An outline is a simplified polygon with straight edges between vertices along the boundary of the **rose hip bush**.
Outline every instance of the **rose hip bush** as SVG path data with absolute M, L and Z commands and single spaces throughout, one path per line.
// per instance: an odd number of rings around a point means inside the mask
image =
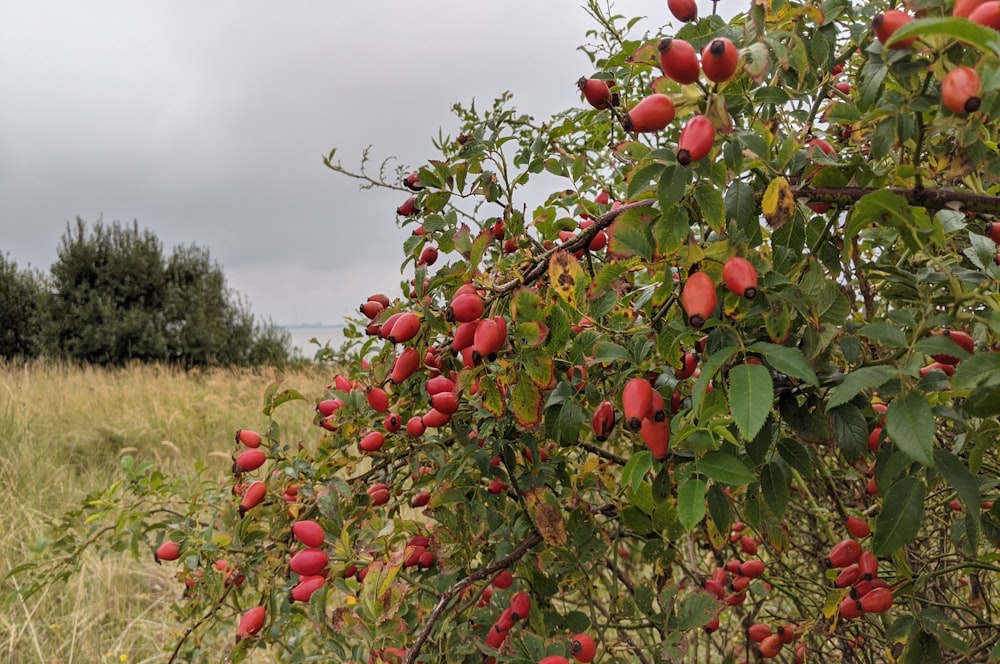
M 204 658 L 221 651 L 237 662 L 263 649 L 280 662 L 755 662 L 979 662 L 998 659 L 1000 507 L 997 502 L 1000 377 L 997 224 L 1000 35 L 984 9 L 929 0 L 911 5 L 756 3 L 729 21 L 689 1 L 649 10 L 665 29 L 636 36 L 636 22 L 590 3 L 592 71 L 563 76 L 569 110 L 541 123 L 514 110 L 506 94 L 486 109 L 457 105 L 455 133 L 436 142 L 441 155 L 413 169 L 384 164 L 377 175 L 325 160 L 336 172 L 400 192 L 397 222 L 413 231 L 404 244 L 401 293 L 358 293 L 359 317 L 327 387 L 300 391 L 272 384 L 264 393 L 265 428 L 252 413 L 232 441 L 233 472 L 225 478 L 172 479 L 127 458 L 123 480 L 64 519 L 43 558 L 18 570 L 28 592 L 69 575 L 81 550 L 102 541 L 177 568 L 181 637 L 168 647 L 172 661 Z M 278 423 L 307 410 L 317 426 L 314 440 L 287 440 Z

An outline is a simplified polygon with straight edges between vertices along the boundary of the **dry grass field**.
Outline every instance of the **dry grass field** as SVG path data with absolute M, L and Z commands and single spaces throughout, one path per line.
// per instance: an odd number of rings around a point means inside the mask
M 103 489 L 122 476 L 120 460 L 124 454 L 154 462 L 163 473 L 191 474 L 199 462 L 207 466 L 206 474 L 224 477 L 230 468 L 229 454 L 233 433 L 240 428 L 263 428 L 268 420 L 260 413 L 264 389 L 276 379 L 312 398 L 320 394 L 328 378 L 326 371 L 308 367 L 296 369 L 186 372 L 157 366 L 104 369 L 41 364 L 0 365 L 0 565 L 4 566 L 0 596 L 10 596 L 17 588 L 16 578 L 4 578 L 9 570 L 30 559 L 34 543 L 50 534 L 52 519 L 79 505 L 86 494 Z M 80 563 L 81 572 L 62 585 L 49 587 L 26 600 L 14 599 L 0 609 L 0 662 L 16 664 L 38 663 L 163 662 L 176 640 L 178 628 L 171 608 L 181 589 L 171 570 L 154 564 L 151 554 L 139 562 L 127 554 L 91 550 Z M 284 437 L 311 438 L 309 405 L 300 402 L 279 413 Z

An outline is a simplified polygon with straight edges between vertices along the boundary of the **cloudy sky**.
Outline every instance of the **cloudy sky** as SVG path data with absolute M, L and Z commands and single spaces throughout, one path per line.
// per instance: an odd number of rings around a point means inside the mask
M 248 298 L 256 315 L 281 323 L 338 322 L 372 292 L 398 293 L 402 233 L 395 225 L 396 192 L 360 191 L 356 183 L 324 168 L 321 157 L 335 146 L 344 165 L 354 165 L 367 144 L 376 160 L 392 156 L 413 167 L 434 156 L 431 140 L 440 129 L 453 134 L 452 102 L 487 101 L 509 89 L 519 110 L 541 118 L 580 102 L 573 81 L 590 72 L 587 57 L 577 49 L 594 25 L 577 0 L 507 0 L 498 3 L 463 0 L 291 0 L 280 2 L 257 0 L 3 0 L 0 11 L 0 249 L 20 265 L 48 271 L 67 223 L 75 219 L 137 222 L 160 237 L 167 253 L 178 243 L 204 245 L 225 269 L 230 285 Z M 617 0 L 618 13 L 650 17 L 644 25 L 653 31 L 669 21 L 665 0 Z

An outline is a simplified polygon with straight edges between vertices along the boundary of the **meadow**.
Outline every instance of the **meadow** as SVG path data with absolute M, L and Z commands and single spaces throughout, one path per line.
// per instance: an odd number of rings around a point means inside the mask
M 83 663 L 114 662 L 149 663 L 166 661 L 180 629 L 172 609 L 182 590 L 172 567 L 156 565 L 151 547 L 138 562 L 131 555 L 90 549 L 79 562 L 80 573 L 27 599 L 17 598 L 17 577 L 7 578 L 7 572 L 32 558 L 37 541 L 52 535 L 52 524 L 62 513 L 79 506 L 83 498 L 122 477 L 121 460 L 124 455 L 154 462 L 165 474 L 193 474 L 198 463 L 204 464 L 206 476 L 223 478 L 229 473 L 234 432 L 241 428 L 265 428 L 267 420 L 261 412 L 263 390 L 276 379 L 312 398 L 319 396 L 330 377 L 323 369 L 307 366 L 292 369 L 220 370 L 187 372 L 160 366 L 133 366 L 119 370 L 38 363 L 0 366 L 0 563 L 4 566 L 0 596 L 9 600 L 0 607 L 0 663 Z M 282 410 L 283 438 L 304 440 L 315 437 L 308 404 L 299 403 Z

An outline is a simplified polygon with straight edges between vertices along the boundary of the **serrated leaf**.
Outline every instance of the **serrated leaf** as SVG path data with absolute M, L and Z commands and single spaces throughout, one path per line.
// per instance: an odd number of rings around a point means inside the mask
M 770 462 L 761 469 L 760 476 L 760 482 L 761 490 L 765 503 L 777 519 L 783 519 L 790 496 L 789 479 L 786 473 L 778 463 Z
M 774 389 L 770 373 L 765 366 L 749 364 L 741 364 L 730 368 L 728 397 L 730 408 L 735 423 L 745 439 L 752 439 L 764 424 L 771 409 L 774 398 Z
M 574 255 L 566 251 L 560 250 L 551 255 L 548 272 L 550 284 L 562 299 L 578 309 L 582 303 L 583 295 L 589 285 L 589 279 Z
M 977 386 L 964 401 L 962 405 L 965 412 L 975 417 L 990 417 L 1000 414 L 1000 385 L 993 385 Z
M 682 601 L 678 611 L 678 628 L 682 631 L 686 631 L 704 626 L 713 619 L 721 604 L 714 596 L 706 592 L 698 591 L 688 596 Z
M 510 398 L 510 407 L 518 422 L 524 427 L 533 428 L 539 423 L 541 419 L 543 400 L 538 388 L 531 380 L 520 380 L 515 383 Z
M 687 211 L 684 207 L 674 206 L 673 208 L 662 213 L 657 219 L 653 228 L 653 232 L 656 248 L 661 256 L 672 256 L 684 247 L 690 237 L 690 222 Z
M 813 386 L 818 387 L 819 383 L 818 378 L 807 360 L 799 349 L 765 342 L 759 342 L 747 347 L 748 352 L 760 354 L 764 359 L 764 361 L 777 371 L 790 377 L 800 379 Z
M 784 438 L 779 440 L 776 447 L 779 454 L 786 463 L 805 477 L 810 477 L 813 472 L 813 460 L 808 448 L 792 438 Z
M 912 391 L 902 397 L 893 400 L 889 405 L 886 415 L 886 433 L 893 441 L 897 448 L 911 459 L 929 467 L 933 466 L 933 458 L 935 423 L 929 402 L 918 392 Z
M 795 215 L 797 204 L 788 182 L 783 176 L 778 176 L 770 181 L 764 193 L 761 203 L 761 211 L 769 225 L 774 229 L 780 228 Z
M 948 336 L 943 334 L 934 334 L 921 339 L 915 344 L 914 349 L 918 352 L 924 353 L 930 355 L 945 354 L 963 360 L 969 357 L 969 353 Z
M 768 308 L 763 314 L 765 325 L 768 335 L 775 344 L 781 344 L 787 339 L 790 331 L 791 319 L 791 314 L 787 302 L 780 297 L 775 296 L 768 298 L 767 303 Z
M 757 480 L 756 476 L 747 466 L 734 456 L 720 451 L 711 451 L 697 461 L 697 471 L 718 482 L 731 485 L 742 485 L 749 484 Z
M 557 422 L 559 441 L 565 444 L 574 444 L 578 441 L 581 427 L 585 419 L 583 411 L 579 404 L 571 400 L 567 400 L 560 405 L 559 410 L 559 414 Z
M 703 184 L 695 187 L 694 195 L 701 217 L 713 231 L 719 233 L 723 232 L 725 225 L 725 206 L 722 195 L 717 187 L 711 184 Z
M 896 327 L 888 323 L 880 322 L 876 322 L 865 325 L 858 333 L 861 336 L 871 339 L 888 348 L 896 349 L 905 346 L 906 342 L 904 333 Z
M 661 210 L 666 211 L 676 206 L 682 199 L 686 191 L 691 178 L 691 169 L 673 165 L 665 168 L 659 179 L 657 190 L 657 200 Z
M 964 463 L 948 451 L 941 449 L 934 449 L 935 470 L 954 488 L 965 508 L 971 527 L 966 529 L 968 540 L 966 544 L 967 550 L 973 555 L 978 549 L 978 540 L 981 529 L 980 516 L 981 512 L 980 503 L 980 494 L 978 482 Z
M 846 238 L 852 239 L 863 229 L 871 225 L 879 226 L 884 225 L 893 228 L 911 251 L 920 251 L 921 243 L 917 237 L 915 230 L 918 225 L 914 211 L 903 197 L 893 192 L 883 189 L 865 195 L 856 203 L 848 216 L 848 221 L 845 233 Z M 850 244 L 845 242 L 845 252 L 850 250 Z
M 886 383 L 897 371 L 889 366 L 877 365 L 879 366 L 863 367 L 855 370 L 847 374 L 842 382 L 829 391 L 826 406 L 828 410 L 847 403 L 864 390 L 875 389 Z
M 926 488 L 921 480 L 912 476 L 907 476 L 894 483 L 886 493 L 879 516 L 875 519 L 872 551 L 876 556 L 886 556 L 906 545 L 916 537 L 923 519 Z
M 897 29 L 886 43 L 887 47 L 893 43 L 912 36 L 938 35 L 951 37 L 972 46 L 988 54 L 995 55 L 995 51 L 990 47 L 997 42 L 997 34 L 995 30 L 973 22 L 963 17 L 930 17 L 913 20 Z
M 867 423 L 861 411 L 852 404 L 845 404 L 829 410 L 831 429 L 843 452 L 848 459 L 858 459 L 867 450 L 867 441 L 869 433 Z
M 510 303 L 510 313 L 512 320 L 516 323 L 528 321 L 544 321 L 546 317 L 545 305 L 539 294 L 534 290 L 528 287 L 522 286 L 513 293 Z
M 654 244 L 651 229 L 651 224 L 654 218 L 652 213 L 648 209 L 642 208 L 634 208 L 625 211 L 619 215 L 607 230 L 609 237 L 609 252 L 615 255 L 625 257 L 638 256 L 648 261 L 653 257 Z
M 705 498 L 707 484 L 703 480 L 695 478 L 686 480 L 678 488 L 678 518 L 686 531 L 690 531 L 703 520 L 706 513 L 706 503 Z
M 708 513 L 716 528 L 721 532 L 728 533 L 732 522 L 732 513 L 730 500 L 725 491 L 719 484 L 714 483 L 708 488 L 707 497 L 707 501 Z
M 758 217 L 755 197 L 752 187 L 747 183 L 741 180 L 734 180 L 727 189 L 724 196 L 724 202 L 727 219 L 735 219 L 738 225 L 749 238 L 759 236 Z
M 634 492 L 644 480 L 647 472 L 652 468 L 654 460 L 650 451 L 643 450 L 632 455 L 627 462 L 622 472 L 621 479 L 622 485 Z
M 617 361 L 631 361 L 631 355 L 626 348 L 612 341 L 602 341 L 595 346 L 592 357 L 593 362 L 598 363 L 605 363 Z
M 553 387 L 555 382 L 554 365 L 552 357 L 543 348 L 522 348 L 519 357 L 526 376 L 540 388 L 548 388 Z

